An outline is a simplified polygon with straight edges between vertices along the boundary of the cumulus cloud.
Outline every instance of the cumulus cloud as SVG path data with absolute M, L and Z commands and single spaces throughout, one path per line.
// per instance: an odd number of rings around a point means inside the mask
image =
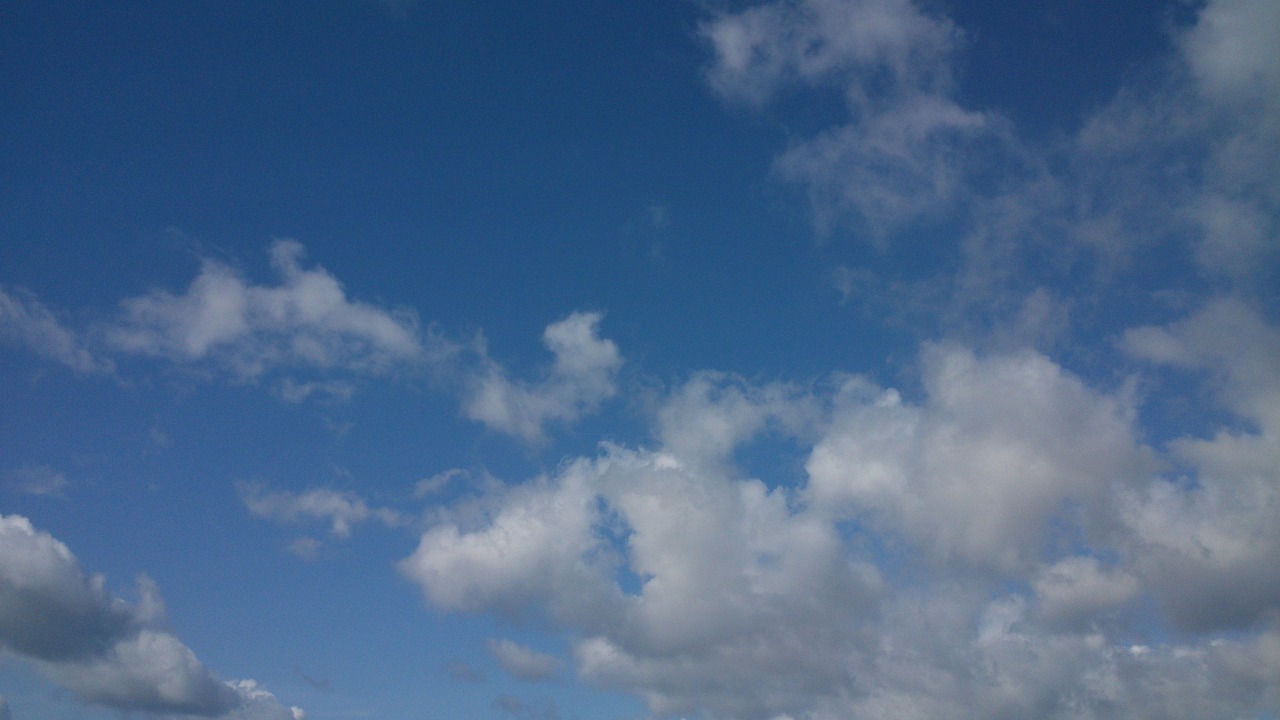
M 662 403 L 655 418 L 657 435 L 665 450 L 689 464 L 723 463 L 740 444 L 768 429 L 775 429 L 788 437 L 807 433 L 817 420 L 818 408 L 800 388 L 783 383 L 756 386 L 729 374 L 705 371 L 695 374 Z
M 303 268 L 303 245 L 291 240 L 276 240 L 270 247 L 271 264 L 280 277 L 280 285 L 252 285 L 232 268 L 214 260 L 203 260 L 201 271 L 186 292 L 178 296 L 162 290 L 122 302 L 123 317 L 105 332 L 107 343 L 117 351 L 162 357 L 181 362 L 210 361 L 242 379 L 253 379 L 276 367 L 296 367 L 373 372 L 385 370 L 394 364 L 419 357 L 423 351 L 417 334 L 416 319 L 409 313 L 392 313 L 359 301 L 349 300 L 340 282 L 321 267 Z
M 224 682 L 207 669 L 175 635 L 163 628 L 163 608 L 152 582 L 140 581 L 141 604 L 134 606 L 110 594 L 101 575 L 87 576 L 70 550 L 49 534 L 35 529 L 25 517 L 0 515 L 0 647 L 35 664 L 42 673 L 84 701 L 124 711 L 150 713 L 167 717 L 194 716 L 249 720 L 298 720 L 303 711 L 282 706 L 275 697 L 250 681 Z
M 1195 635 L 1186 641 L 1134 645 L 1128 619 L 1148 596 L 1166 601 L 1172 569 L 1195 572 L 1195 560 L 1169 554 L 1155 539 L 1204 547 L 1182 527 L 1148 528 L 1135 520 L 1144 511 L 1166 519 L 1154 497 L 1171 484 L 1157 475 L 1156 451 L 1141 443 L 1133 394 L 1125 387 L 1099 391 L 1043 355 L 1026 351 L 986 355 L 959 346 L 933 345 L 922 350 L 922 394 L 918 402 L 856 376 L 840 378 L 829 395 L 702 372 L 671 392 L 656 413 L 660 448 L 630 449 L 610 445 L 525 484 L 493 486 L 487 495 L 445 509 L 400 568 L 437 608 L 537 619 L 567 633 L 578 677 L 592 684 L 637 695 L 657 714 L 744 718 L 808 717 L 1106 718 L 1231 716 L 1280 709 L 1280 690 L 1267 674 L 1280 661 L 1273 624 L 1230 641 Z M 718 460 L 774 424 L 810 448 L 807 481 L 798 488 L 770 487 Z M 1241 517 L 1241 505 L 1207 507 L 1190 493 L 1177 494 L 1215 522 Z M 1270 577 L 1260 563 L 1280 554 L 1264 541 L 1248 567 L 1255 579 Z M 1266 582 L 1256 592 L 1231 584 L 1226 594 L 1237 599 L 1276 597 Z M 1199 588 L 1222 588 L 1221 576 L 1194 578 Z M 1246 518 L 1274 515 L 1274 503 L 1263 503 Z
M 560 661 L 553 656 L 537 651 L 508 639 L 494 639 L 487 643 L 488 650 L 498 661 L 505 672 L 519 679 L 529 681 L 540 681 L 552 678 L 558 673 L 561 665 Z
M 843 388 L 830 430 L 814 448 L 807 465 L 810 478 L 805 497 L 814 507 L 838 517 L 857 517 L 881 530 L 897 534 L 940 560 L 958 560 L 1013 572 L 1038 556 L 1045 531 L 1065 512 L 1084 511 L 1086 521 L 1099 515 L 1114 486 L 1142 476 L 1148 461 L 1131 428 L 1134 409 L 1124 398 L 1097 393 L 1044 356 L 1029 352 L 982 358 L 963 348 L 938 346 L 925 350 L 923 379 L 926 398 L 920 406 L 904 401 L 896 390 L 883 390 L 856 378 Z
M 598 327 L 603 314 L 576 312 L 566 318 L 548 325 L 543 334 L 543 344 L 553 353 L 554 361 L 546 376 L 534 383 L 512 380 L 501 366 L 485 357 L 482 369 L 470 376 L 464 409 L 467 416 L 497 430 L 530 441 L 539 440 L 543 435 L 545 424 L 550 421 L 571 421 L 594 409 L 616 393 L 616 374 L 623 361 L 615 343 L 599 336 Z
M 819 226 L 853 218 L 876 239 L 966 201 L 956 220 L 959 264 L 933 285 L 921 313 L 982 327 L 979 341 L 925 343 L 917 360 L 919 387 L 891 388 L 861 376 L 832 376 L 812 385 L 754 384 L 725 373 L 699 372 L 657 402 L 651 447 L 608 446 L 522 484 L 501 485 L 440 512 L 400 568 L 438 609 L 499 613 L 563 631 L 580 680 L 641 697 L 655 715 L 737 718 L 1141 718 L 1258 717 L 1280 712 L 1280 536 L 1275 520 L 1280 503 L 1280 340 L 1265 283 L 1280 214 L 1277 30 L 1274 5 L 1256 0 L 1214 0 L 1201 7 L 1195 24 L 1174 30 L 1173 55 L 1131 77 L 1114 97 L 1048 146 L 1025 146 L 1006 118 L 961 104 L 951 75 L 960 33 L 946 20 L 904 0 L 794 0 L 719 12 L 701 28 L 714 53 L 707 79 L 719 94 L 767 111 L 789 102 L 794 91 L 839 91 L 846 117 L 780 153 L 774 169 L 809 188 Z M 1110 314 L 1120 283 L 1155 247 L 1195 289 L 1177 292 L 1195 311 L 1174 322 L 1130 328 L 1108 321 L 1130 366 L 1102 380 L 1046 353 L 1083 327 L 1077 313 Z M 1195 434 L 1157 443 L 1144 423 L 1143 389 L 1175 375 L 1162 389 L 1212 401 L 1228 418 Z M 807 455 L 802 481 L 767 483 L 734 466 L 734 453 L 774 431 Z M 842 276 L 850 285 L 867 274 L 854 268 Z M 1102 292 L 1082 299 L 1081 281 Z
M 573 646 L 580 676 L 595 683 L 640 694 L 659 713 L 691 712 L 700 707 L 727 709 L 742 715 L 784 710 L 806 693 L 832 691 L 848 678 L 845 655 L 860 618 L 872 612 L 878 579 L 875 571 L 846 557 L 832 527 L 790 510 L 784 491 L 770 491 L 758 482 L 739 482 L 690 470 L 669 454 L 607 448 L 599 458 L 576 460 L 555 477 L 504 492 L 495 509 L 480 518 L 450 519 L 425 533 L 416 552 L 401 565 L 406 575 L 420 584 L 429 601 L 446 608 L 501 611 L 529 606 L 582 637 Z M 638 587 L 624 588 L 618 575 L 619 552 Z M 833 624 L 846 629 L 828 634 Z

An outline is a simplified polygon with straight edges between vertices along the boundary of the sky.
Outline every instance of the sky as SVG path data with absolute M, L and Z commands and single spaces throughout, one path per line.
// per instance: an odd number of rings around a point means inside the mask
M 0 720 L 326 720 L 351 719 L 686 720 L 1280 718 L 1280 164 L 1280 5 L 1270 0 L 1033 0 L 832 0 L 470 3 L 447 0 L 113 3 L 54 0 L 0 5 L 0 546 Z

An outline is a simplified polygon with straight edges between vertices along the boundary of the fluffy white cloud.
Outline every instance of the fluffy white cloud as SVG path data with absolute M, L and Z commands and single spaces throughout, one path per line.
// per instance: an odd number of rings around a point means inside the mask
M 70 550 L 49 534 L 35 529 L 25 517 L 0 515 L 0 647 L 32 662 L 48 677 L 84 701 L 130 712 L 151 713 L 167 717 L 186 716 L 241 718 L 245 720 L 290 720 L 303 717 L 300 709 L 283 707 L 271 694 L 257 689 L 251 681 L 230 684 L 219 679 L 171 632 L 162 628 L 163 610 L 154 586 L 147 580 L 140 583 L 141 605 L 132 606 L 108 593 L 102 576 L 87 576 Z
M 550 679 L 558 673 L 561 665 L 560 661 L 553 656 L 542 653 L 508 639 L 490 640 L 487 644 L 488 649 L 507 673 L 522 680 L 535 681 Z
M 1134 410 L 1124 399 L 1098 394 L 1044 356 L 1028 353 L 980 358 L 964 348 L 939 346 L 927 349 L 923 360 L 925 400 L 919 406 L 905 402 L 895 390 L 882 390 L 856 379 L 849 382 L 840 396 L 831 429 L 814 448 L 807 465 L 810 477 L 805 499 L 815 508 L 834 517 L 860 518 L 883 531 L 896 533 L 940 560 L 961 560 L 1011 572 L 1039 556 L 1050 521 L 1074 510 L 1093 520 L 1114 486 L 1143 475 L 1148 463 L 1130 428 Z
M 278 285 L 257 285 L 245 280 L 234 268 L 210 258 L 202 261 L 201 271 L 184 293 L 176 295 L 163 290 L 121 301 L 121 315 L 108 322 L 85 330 L 64 326 L 52 312 L 28 293 L 9 293 L 0 288 L 0 337 L 84 373 L 109 373 L 115 370 L 114 355 L 158 356 L 176 363 L 213 366 L 249 382 L 277 370 L 339 371 L 362 374 L 384 372 L 397 365 L 432 357 L 419 335 L 416 316 L 406 311 L 389 311 L 349 298 L 339 281 L 321 267 L 303 268 L 304 248 L 293 240 L 276 240 L 269 249 L 272 265 L 281 278 Z M 317 392 L 341 398 L 351 395 L 350 385 L 335 380 L 302 382 L 286 377 L 280 384 L 279 395 L 293 403 Z M 435 350 L 447 355 L 443 341 Z
M 1272 2 L 1212 0 L 1175 40 L 1175 55 L 1141 75 L 1054 146 L 1027 150 L 998 115 L 964 108 L 955 98 L 949 72 L 958 33 L 949 23 L 904 0 L 796 0 L 719 13 L 701 28 L 715 54 L 707 79 L 720 94 L 761 107 L 786 102 L 788 89 L 837 88 L 848 114 L 838 125 L 792 145 L 775 163 L 780 174 L 809 186 L 820 224 L 853 213 L 876 235 L 969 199 L 958 271 L 936 295 L 956 290 L 959 321 L 982 325 L 983 351 L 953 342 L 927 346 L 921 355 L 919 392 L 902 392 L 856 377 L 836 377 L 834 392 L 777 384 L 756 386 L 725 374 L 701 372 L 662 400 L 654 415 L 654 449 L 605 448 L 524 485 L 503 486 L 442 512 L 400 568 L 438 608 L 539 618 L 567 634 L 581 680 L 641 696 L 656 715 L 737 718 L 1154 718 L 1253 717 L 1280 712 L 1280 530 L 1280 334 L 1248 300 L 1213 300 L 1181 322 L 1130 330 L 1120 344 L 1130 357 L 1191 372 L 1233 418 L 1226 427 L 1152 447 L 1140 422 L 1138 383 L 1099 388 L 1044 354 L 1021 348 L 1068 338 L 1081 305 L 1064 287 L 1088 276 L 1106 286 L 1160 242 L 1178 243 L 1170 258 L 1215 289 L 1265 274 L 1278 225 L 1277 39 Z M 770 430 L 808 450 L 807 476 L 798 487 L 771 487 L 733 468 L 734 451 Z M 517 429 L 504 375 L 492 416 Z M 537 437 L 543 417 L 536 418 L 512 434 Z M 1009 159 L 1013 169 L 977 180 Z
M 569 421 L 595 409 L 600 403 L 616 394 L 616 374 L 623 361 L 614 342 L 599 337 L 598 328 L 602 314 L 576 312 L 564 319 L 548 325 L 543 334 L 543 343 L 554 354 L 554 362 L 544 378 L 532 383 L 511 380 L 504 369 L 486 357 L 482 369 L 472 375 L 464 405 L 467 416 L 497 430 L 531 441 L 541 439 L 546 422 L 556 420 Z
M 496 610 L 516 614 L 529 607 L 545 607 L 553 614 L 568 617 L 583 613 L 594 616 L 609 592 L 598 563 L 608 561 L 591 552 L 599 545 L 592 531 L 597 509 L 589 476 L 581 462 L 573 465 L 556 481 L 546 478 L 526 485 L 497 490 L 479 507 L 467 505 L 423 533 L 416 551 L 399 565 L 403 573 L 420 584 L 428 600 L 442 608 L 467 611 Z
M 278 240 L 269 247 L 272 265 L 282 280 L 277 286 L 253 286 L 227 265 L 206 259 L 198 276 L 182 296 L 160 291 L 123 301 L 124 318 L 106 330 L 108 344 L 119 351 L 164 357 L 181 362 L 211 361 L 241 379 L 253 379 L 276 367 L 299 367 L 374 372 L 423 355 L 413 315 L 391 313 L 359 301 L 349 300 L 339 281 L 322 268 L 302 268 L 303 246 L 293 240 Z
M 677 713 L 712 707 L 753 718 L 791 708 L 811 694 L 835 693 L 848 679 L 847 657 L 866 617 L 874 612 L 878 575 L 871 567 L 848 559 L 835 529 L 821 520 L 791 511 L 785 491 L 770 491 L 761 483 L 696 472 L 667 454 L 607 447 L 599 458 L 570 463 L 557 476 L 501 492 L 493 508 L 477 515 L 467 507 L 424 534 L 416 552 L 401 567 L 433 603 L 444 608 L 503 611 L 531 607 L 581 638 L 573 648 L 580 675 L 593 682 L 642 695 L 657 713 Z
M 76 660 L 108 650 L 120 638 L 136 630 L 143 618 L 107 593 L 102 576 L 86 576 L 67 547 L 46 533 L 36 531 L 26 518 L 18 516 L 0 516 L 0 639 L 0 645 L 23 656 L 52 661 Z
M 1039 353 L 982 355 L 957 346 L 929 346 L 923 351 L 923 396 L 917 404 L 859 378 L 846 378 L 829 398 L 780 385 L 756 387 L 730 376 L 702 372 L 672 392 L 655 414 L 661 449 L 633 450 L 611 446 L 524 485 L 498 486 L 442 512 L 400 568 L 438 608 L 539 619 L 568 634 L 579 679 L 637 695 L 658 715 L 739 718 L 1115 718 L 1232 716 L 1280 709 L 1280 689 L 1270 674 L 1280 661 L 1274 627 L 1229 641 L 1193 637 L 1185 642 L 1133 646 L 1130 618 L 1152 594 L 1169 604 L 1164 579 L 1196 570 L 1195 561 L 1151 540 L 1197 544 L 1196 531 L 1141 526 L 1135 507 L 1165 521 L 1175 517 L 1150 498 L 1167 489 L 1214 521 L 1275 515 L 1270 500 L 1246 515 L 1242 506 L 1215 508 L 1155 477 L 1154 453 L 1139 442 L 1131 392 L 1099 392 Z M 772 426 L 811 446 L 808 483 L 792 490 L 740 476 L 724 458 Z M 1231 599 L 1276 597 L 1266 582 L 1252 595 L 1242 583 L 1226 586 Z M 1261 559 L 1280 556 L 1264 542 L 1250 571 L 1266 579 Z M 1220 576 L 1193 578 L 1199 588 L 1223 588 Z
M 704 371 L 695 374 L 663 402 L 657 413 L 655 430 L 664 450 L 690 465 L 713 465 L 725 462 L 739 445 L 767 429 L 775 429 L 788 436 L 806 435 L 818 421 L 820 410 L 808 395 L 796 387 L 781 383 L 774 383 L 760 387 L 747 383 L 741 378 L 723 373 Z

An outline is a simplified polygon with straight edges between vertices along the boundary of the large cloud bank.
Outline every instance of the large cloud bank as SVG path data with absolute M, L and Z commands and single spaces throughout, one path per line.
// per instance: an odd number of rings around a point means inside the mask
M 637 694 L 660 716 L 706 712 L 713 717 L 1022 718 L 1233 717 L 1280 709 L 1280 593 L 1275 580 L 1280 541 L 1275 532 L 1280 464 L 1272 423 L 1257 432 L 1178 442 L 1173 451 L 1190 459 L 1198 486 L 1194 491 L 1158 471 L 1158 453 L 1139 439 L 1131 391 L 1094 389 L 1043 355 L 1027 352 L 983 357 L 963 348 L 932 346 L 924 350 L 924 396 L 914 403 L 861 377 L 841 377 L 833 390 L 812 395 L 775 387 L 753 387 L 723 375 L 699 376 L 670 397 L 665 416 L 679 415 L 685 427 L 720 430 L 719 458 L 668 443 L 647 450 L 609 446 L 532 482 L 485 493 L 460 504 L 426 532 L 401 568 L 438 608 L 533 618 L 569 634 L 578 675 L 589 682 Z M 732 470 L 732 452 L 763 432 L 788 435 L 807 450 L 805 478 L 797 486 L 770 485 Z M 1186 357 L 1210 350 L 1177 328 L 1134 331 L 1149 344 L 1187 340 Z M 1152 634 L 1133 622 L 1155 603 L 1174 630 Z M 1280 378 L 1280 355 L 1241 360 Z M 788 413 L 807 416 L 808 423 L 779 422 Z

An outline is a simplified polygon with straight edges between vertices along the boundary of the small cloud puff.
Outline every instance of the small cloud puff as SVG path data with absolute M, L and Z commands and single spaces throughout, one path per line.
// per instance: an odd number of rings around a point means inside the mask
M 554 657 L 537 651 L 508 639 L 495 639 L 487 641 L 487 648 L 507 673 L 519 679 L 529 681 L 540 681 L 553 678 L 557 673 L 561 665 L 560 661 Z

